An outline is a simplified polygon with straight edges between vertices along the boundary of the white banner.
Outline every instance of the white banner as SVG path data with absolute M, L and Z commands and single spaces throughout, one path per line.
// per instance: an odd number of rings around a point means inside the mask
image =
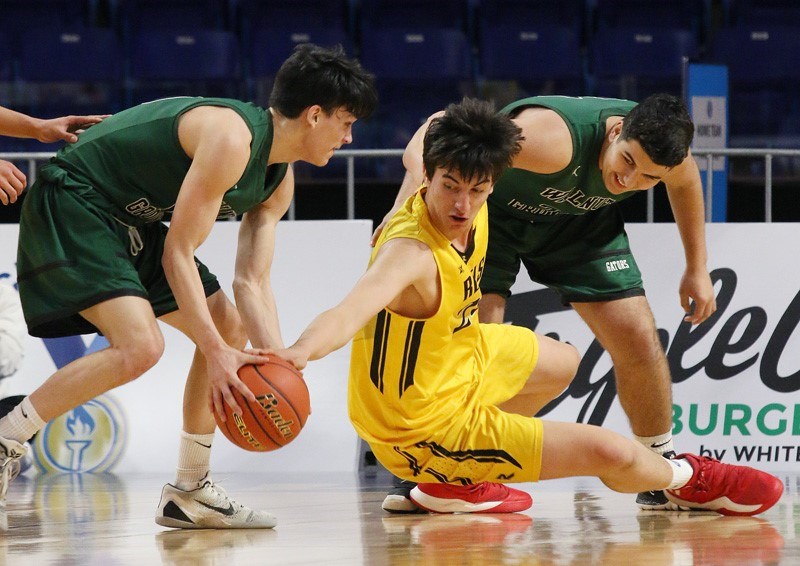
M 272 279 L 280 316 L 283 336 L 289 345 L 318 313 L 335 305 L 352 287 L 367 265 L 370 249 L 371 221 L 299 221 L 279 223 Z M 268 453 L 251 453 L 234 446 L 221 434 L 216 435 L 211 468 L 217 472 L 270 470 L 297 471 L 347 471 L 355 469 L 357 458 L 357 437 L 347 417 L 346 388 L 349 360 L 349 346 L 322 360 L 313 362 L 304 374 L 310 390 L 312 412 L 302 432 L 294 442 L 279 450 Z M 179 332 L 162 324 L 166 342 L 165 354 L 157 365 L 135 381 L 111 392 L 126 413 L 128 425 L 128 446 L 114 472 L 173 472 L 176 464 L 184 380 L 194 351 L 193 344 Z M 219 222 L 196 255 L 218 276 L 223 289 L 230 296 L 238 229 L 238 223 Z M 3 396 L 30 393 L 55 371 L 56 366 L 42 339 L 29 337 L 23 369 L 8 379 Z M 18 225 L 0 225 L 0 277 L 3 284 L 13 284 L 16 280 L 15 260 Z M 83 336 L 84 342 L 90 350 L 98 335 Z
M 677 289 L 686 264 L 675 224 L 632 224 L 627 227 L 631 245 L 643 275 L 646 293 L 667 351 L 673 378 L 673 419 L 676 448 L 680 452 L 693 452 L 776 471 L 800 469 L 800 336 L 796 330 L 800 316 L 800 279 L 798 226 L 790 224 L 708 224 L 707 231 L 709 262 L 718 302 L 718 312 L 704 324 L 693 328 L 684 322 Z M 589 329 L 572 309 L 562 310 L 550 291 L 530 282 L 523 270 L 513 288 L 516 301 L 523 301 L 528 312 L 525 323 L 542 333 L 553 333 L 577 346 L 584 356 L 577 377 L 555 408 L 545 418 L 566 421 L 593 422 L 629 435 L 630 427 L 617 399 L 610 357 L 599 347 Z M 520 294 L 531 293 L 528 302 Z
M 678 451 L 701 452 L 731 462 L 746 462 L 771 471 L 791 471 L 800 468 L 800 341 L 796 328 L 800 317 L 800 280 L 798 226 L 791 224 L 708 224 L 709 264 L 718 298 L 718 313 L 706 324 L 693 328 L 683 323 L 677 288 L 685 265 L 677 228 L 673 224 L 628 225 L 632 247 L 644 276 L 646 292 L 665 342 L 673 376 L 675 441 Z M 273 278 L 285 341 L 292 342 L 313 317 L 342 298 L 365 269 L 369 253 L 370 222 L 281 222 Z M 289 446 L 268 454 L 250 454 L 231 445 L 221 434 L 216 437 L 213 464 L 215 471 L 255 470 L 316 471 L 356 470 L 357 440 L 346 414 L 346 385 L 349 347 L 325 359 L 311 363 L 305 374 L 310 389 L 313 412 L 302 434 Z M 128 448 L 116 470 L 146 472 L 173 471 L 181 418 L 181 390 L 194 347 L 182 335 L 163 325 L 167 343 L 165 355 L 158 365 L 138 380 L 112 392 L 126 412 L 129 425 Z M 513 289 L 516 299 L 535 298 L 526 308 L 527 324 L 575 344 L 584 356 L 578 377 L 546 418 L 568 421 L 594 422 L 628 435 L 631 431 L 616 396 L 610 359 L 574 311 L 560 307 L 551 292 L 533 284 L 522 273 Z M 198 255 L 216 273 L 228 293 L 232 277 L 237 224 L 219 223 Z M 33 391 L 56 367 L 41 340 L 29 338 L 23 372 L 9 379 L 6 395 Z M 13 284 L 17 226 L 0 225 L 0 277 Z M 88 346 L 96 337 L 88 336 L 83 339 Z

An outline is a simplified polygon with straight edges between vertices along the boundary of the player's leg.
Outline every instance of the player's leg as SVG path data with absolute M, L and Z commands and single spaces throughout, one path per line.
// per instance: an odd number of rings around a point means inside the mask
M 608 351 L 613 363 L 620 402 L 629 420 L 634 435 L 652 451 L 669 457 L 675 454 L 671 435 L 672 419 L 671 377 L 667 360 L 658 336 L 654 318 L 645 297 L 635 296 L 607 302 L 577 302 L 572 305 L 591 329 L 603 347 Z M 637 497 L 637 503 L 648 509 L 676 509 L 662 493 L 643 493 Z
M 601 344 L 608 352 L 613 362 L 620 402 L 628 417 L 633 431 L 638 436 L 656 436 L 668 433 L 672 427 L 672 405 L 670 372 L 664 351 L 659 339 L 654 319 L 645 296 L 637 296 L 606 302 L 571 303 L 573 307 L 588 325 Z
M 164 486 L 155 521 L 162 526 L 181 528 L 270 528 L 276 525 L 275 517 L 264 511 L 252 510 L 229 497 L 223 490 L 212 481 L 210 473 L 210 458 L 216 423 L 210 407 L 210 386 L 207 375 L 206 359 L 196 347 L 185 385 L 183 403 L 183 428 L 179 445 L 178 462 L 175 482 Z M 237 348 L 244 348 L 247 340 L 237 309 L 220 289 L 206 298 L 210 313 L 220 334 L 227 344 Z M 193 339 L 191 325 L 179 310 L 160 316 L 161 320 Z
M 631 493 L 663 490 L 669 498 L 682 506 L 707 509 L 727 515 L 754 515 L 766 511 L 778 501 L 783 491 L 783 482 L 770 474 L 749 467 L 726 464 L 708 458 L 687 454 L 678 455 L 673 459 L 666 459 L 638 443 L 606 429 L 584 424 L 543 421 L 543 441 L 540 480 L 579 476 L 596 476 L 608 487 L 618 492 Z
M 24 454 L 23 444 L 49 421 L 105 392 L 135 379 L 153 366 L 161 356 L 164 346 L 163 338 L 149 303 L 140 297 L 124 296 L 108 300 L 82 311 L 81 315 L 103 333 L 109 343 L 108 347 L 75 360 L 58 370 L 14 409 L 0 420 L 0 498 L 4 504 L 7 486 L 15 469 L 12 462 Z
M 479 318 L 481 323 L 496 323 L 500 324 L 504 322 L 504 318 L 506 305 L 506 298 L 498 293 L 484 293 L 481 298 L 479 304 Z
M 538 358 L 534 369 L 520 391 L 510 399 L 498 404 L 499 408 L 506 412 L 529 416 L 533 416 L 549 402 L 555 398 L 567 388 L 575 376 L 580 360 L 580 354 L 574 346 L 537 333 Z

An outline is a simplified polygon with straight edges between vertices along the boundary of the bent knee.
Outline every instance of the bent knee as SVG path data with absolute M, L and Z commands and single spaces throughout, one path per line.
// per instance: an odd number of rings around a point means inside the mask
M 593 446 L 593 455 L 598 464 L 605 470 L 614 470 L 627 469 L 633 466 L 636 460 L 636 448 L 632 441 L 609 431 L 605 431 L 613 435 L 601 442 Z
M 164 351 L 164 341 L 163 336 L 157 327 L 145 336 L 141 335 L 135 339 L 117 348 L 120 352 L 122 360 L 118 374 L 121 381 L 128 382 L 138 377 L 156 365 Z

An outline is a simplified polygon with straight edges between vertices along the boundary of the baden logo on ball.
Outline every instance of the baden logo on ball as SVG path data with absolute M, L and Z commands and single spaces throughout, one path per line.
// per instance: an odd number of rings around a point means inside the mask
M 239 378 L 256 395 L 256 402 L 251 402 L 236 390 L 234 395 L 242 410 L 242 415 L 235 415 L 227 404 L 223 405 L 227 421 L 223 422 L 215 412 L 218 427 L 228 439 L 239 447 L 251 451 L 270 451 L 284 446 L 295 439 L 304 426 L 310 412 L 309 392 L 301 373 L 289 363 L 274 356 L 270 356 L 270 361 L 261 365 L 244 365 L 238 372 Z

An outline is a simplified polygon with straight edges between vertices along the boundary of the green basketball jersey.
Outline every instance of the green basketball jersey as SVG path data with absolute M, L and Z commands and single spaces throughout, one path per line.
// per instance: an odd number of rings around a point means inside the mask
M 627 192 L 619 195 L 611 193 L 606 189 L 598 164 L 599 156 L 606 132 L 606 120 L 612 116 L 625 116 L 637 103 L 625 100 L 589 97 L 539 96 L 519 100 L 503 108 L 500 112 L 512 115 L 527 107 L 536 106 L 546 107 L 558 113 L 565 121 L 571 134 L 573 145 L 573 154 L 570 163 L 561 171 L 550 174 L 541 174 L 517 168 L 509 168 L 500 177 L 488 202 L 494 208 L 521 219 L 532 221 L 543 221 L 555 219 L 565 214 L 580 215 L 632 196 L 635 192 Z
M 45 180 L 68 186 L 90 186 L 118 208 L 130 215 L 129 220 L 139 223 L 147 223 L 168 219 L 173 209 L 182 183 L 191 163 L 178 140 L 178 118 L 188 110 L 202 105 L 223 106 L 233 109 L 245 120 L 252 134 L 250 159 L 240 179 L 225 193 L 218 217 L 227 218 L 242 214 L 268 198 L 284 178 L 288 165 L 284 163 L 267 166 L 273 138 L 273 126 L 270 112 L 253 104 L 231 99 L 190 97 L 177 97 L 157 100 L 139 105 L 115 114 L 81 134 L 77 142 L 66 146 L 42 169 L 41 174 Z

